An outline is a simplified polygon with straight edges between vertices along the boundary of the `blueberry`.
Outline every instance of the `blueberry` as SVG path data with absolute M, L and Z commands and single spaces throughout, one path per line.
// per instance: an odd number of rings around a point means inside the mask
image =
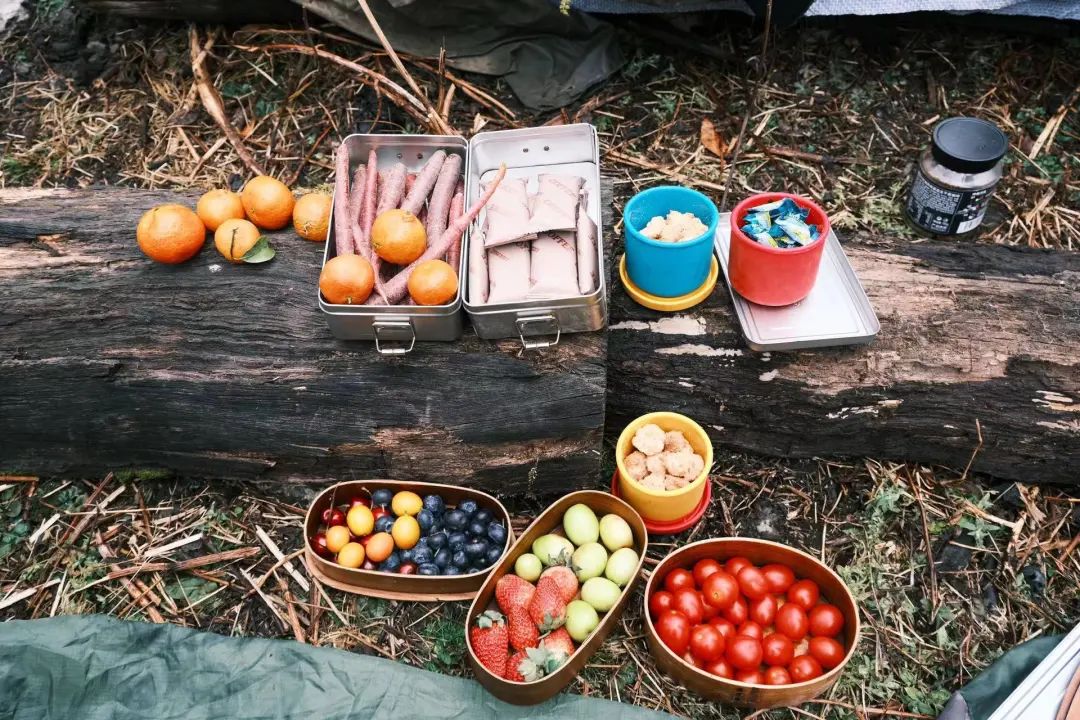
M 415 549 L 408 549 L 400 551 L 400 556 L 401 562 L 413 562 Z
M 461 532 L 456 532 L 448 535 L 448 545 L 451 550 L 456 550 L 461 548 L 467 541 L 467 537 L 465 533 Z
M 414 547 L 412 551 L 412 561 L 418 565 L 427 564 L 433 562 L 434 558 L 434 553 L 431 549 L 426 547 L 422 548 L 418 547 Z
M 469 499 L 458 503 L 457 510 L 463 513 L 470 518 L 479 510 L 477 503 L 473 500 Z
M 451 530 L 461 530 L 465 528 L 468 522 L 467 516 L 460 510 L 453 510 L 446 512 L 443 518 L 444 525 Z
M 488 543 L 483 540 L 478 540 L 467 543 L 464 547 L 465 554 L 473 559 L 485 556 L 488 549 Z
M 457 565 L 451 564 L 445 568 L 444 573 L 446 575 L 460 575 L 464 573 L 461 567 Z
M 464 567 L 468 565 L 470 561 L 466 553 L 462 550 L 458 550 L 453 555 L 451 561 L 452 564 Z
M 469 524 L 468 531 L 469 535 L 475 538 L 485 537 L 487 530 L 487 524 L 474 520 Z
M 485 562 L 486 566 L 490 566 L 497 562 L 502 557 L 503 549 L 502 547 L 490 546 L 485 556 Z
M 428 563 L 419 565 L 417 569 L 417 574 L 422 575 L 429 576 L 440 575 L 440 568 L 434 564 Z
M 425 544 L 436 550 L 437 550 L 447 545 L 447 534 L 439 530 L 439 532 L 434 532 L 426 538 L 422 538 L 421 540 L 426 540 Z
M 391 529 L 396 518 L 391 515 L 384 515 L 376 520 L 374 526 L 375 532 L 390 532 Z
M 429 547 L 430 543 L 428 537 L 420 537 L 414 547 Z
M 375 506 L 386 506 L 391 503 L 393 496 L 393 491 L 386 489 L 379 489 L 371 493 L 372 505 Z
M 439 532 L 444 530 L 444 524 L 440 518 L 435 521 L 430 528 L 429 533 Z
M 493 516 L 490 510 L 484 509 L 479 509 L 473 516 L 473 522 L 479 522 L 487 524 L 492 520 Z
M 435 516 L 441 515 L 445 510 L 445 504 L 443 498 L 438 495 L 429 495 L 424 497 L 423 502 L 423 507 L 431 512 Z
M 429 532 L 434 524 L 434 516 L 429 510 L 423 509 L 415 516 L 421 532 Z
M 492 542 L 501 547 L 505 545 L 508 537 L 507 529 L 501 524 L 497 522 L 491 522 L 487 528 L 487 536 Z
M 451 553 L 448 549 L 444 548 L 436 553 L 434 557 L 434 564 L 441 568 L 447 567 L 450 563 L 451 559 Z
M 402 561 L 399 552 L 393 552 L 379 565 L 379 569 L 383 571 L 392 572 L 396 570 L 400 566 Z

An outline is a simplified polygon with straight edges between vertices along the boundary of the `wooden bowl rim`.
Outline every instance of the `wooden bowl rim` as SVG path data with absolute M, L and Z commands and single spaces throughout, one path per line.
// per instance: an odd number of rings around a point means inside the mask
M 616 464 L 620 480 L 627 483 L 636 490 L 647 496 L 657 498 L 674 498 L 689 494 L 708 480 L 714 458 L 714 449 L 710 438 L 702 426 L 691 418 L 685 415 L 671 411 L 652 411 L 636 418 L 626 425 L 621 432 L 615 447 Z M 683 488 L 671 491 L 659 491 L 643 486 L 630 475 L 624 465 L 624 458 L 627 453 L 620 452 L 620 448 L 624 448 L 632 442 L 627 439 L 627 434 L 632 427 L 648 419 L 669 417 L 676 416 L 684 420 L 694 428 L 707 449 L 703 470 L 692 482 Z
M 644 606 L 643 613 L 649 633 L 657 640 L 657 645 L 672 658 L 676 659 L 684 668 L 692 671 L 701 678 L 722 684 L 728 684 L 737 688 L 766 688 L 779 690 L 804 689 L 814 685 L 833 684 L 853 656 L 861 635 L 861 621 L 858 604 L 847 585 L 839 575 L 823 562 L 801 550 L 778 542 L 754 538 L 730 537 L 702 539 L 677 549 L 666 555 L 651 572 L 645 587 L 643 600 Z M 701 670 L 673 652 L 660 638 L 654 626 L 647 604 L 653 592 L 653 580 L 659 576 L 658 571 L 669 562 L 674 563 L 677 557 L 692 548 L 709 544 L 725 543 L 731 541 L 757 544 L 767 548 L 780 549 L 802 555 L 824 570 L 836 580 L 854 609 L 855 622 L 850 644 L 841 663 L 818 677 L 801 682 L 774 686 L 750 683 L 719 677 Z

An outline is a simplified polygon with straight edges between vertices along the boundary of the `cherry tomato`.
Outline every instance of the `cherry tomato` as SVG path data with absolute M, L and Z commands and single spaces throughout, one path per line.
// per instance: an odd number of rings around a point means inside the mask
M 769 592 L 780 594 L 785 593 L 795 580 L 795 576 L 791 569 L 784 565 L 778 564 L 770 564 L 760 568 L 763 574 L 769 587 Z
M 690 634 L 690 652 L 696 658 L 706 664 L 722 657 L 725 649 L 725 641 L 719 630 L 714 626 L 706 624 L 694 627 Z
M 810 655 L 802 655 L 793 659 L 788 668 L 791 678 L 794 683 L 798 683 L 813 679 L 820 676 L 823 672 L 821 665 L 815 658 Z
M 692 573 L 698 587 L 703 587 L 706 578 L 717 571 L 722 569 L 721 565 L 717 560 L 707 558 L 698 561 L 693 568 Z
M 804 579 L 796 582 L 790 586 L 786 594 L 787 601 L 801 606 L 806 611 L 811 610 L 818 602 L 820 595 L 818 586 L 811 580 Z
M 843 614 L 835 606 L 828 604 L 820 604 L 809 611 L 809 633 L 815 637 L 834 637 L 840 632 L 844 624 Z
M 710 620 L 709 623 L 718 629 L 726 642 L 728 642 L 737 635 L 736 627 L 729 621 L 725 618 L 721 617 L 717 617 Z
M 662 590 L 653 593 L 649 600 L 649 611 L 650 615 L 654 620 L 665 611 L 671 609 L 673 602 L 673 595 L 669 592 Z
M 792 680 L 790 675 L 786 668 L 780 667 L 769 667 L 764 674 L 764 684 L 769 685 L 784 685 L 791 684 Z
M 704 669 L 705 663 L 699 659 L 694 656 L 689 650 L 683 655 L 682 659 L 689 664 L 700 669 Z
M 731 575 L 725 571 L 718 571 L 708 576 L 702 585 L 702 589 L 705 602 L 721 610 L 727 610 L 739 597 L 740 590 L 737 580 Z
M 673 596 L 672 608 L 680 612 L 687 617 L 692 625 L 696 625 L 702 622 L 703 616 L 703 609 L 700 594 L 695 589 L 684 588 L 675 592 Z
M 700 596 L 703 612 L 703 622 L 709 622 L 711 619 L 720 615 L 720 610 L 705 602 L 704 594 L 699 592 L 699 598 Z
M 316 553 L 321 556 L 329 558 L 333 555 L 327 546 L 326 536 L 325 533 L 320 532 L 311 538 L 311 544 Z
M 733 602 L 729 607 L 722 612 L 723 616 L 738 627 L 748 620 L 748 607 L 746 601 L 740 597 Z
M 738 635 L 731 642 L 727 644 L 725 656 L 729 663 L 737 670 L 751 670 L 756 669 L 760 666 L 762 658 L 762 649 L 760 641 L 755 638 L 743 635 Z
M 688 588 L 693 589 L 695 586 L 694 576 L 687 569 L 678 568 L 668 573 L 664 580 L 664 588 L 673 593 L 681 589 Z
M 740 671 L 736 674 L 734 679 L 740 682 L 759 685 L 764 684 L 764 675 L 759 669 L 755 669 L 751 670 L 744 670 Z
M 726 659 L 721 658 L 707 665 L 704 670 L 715 676 L 728 679 L 734 678 L 734 669 Z
M 407 575 L 412 575 L 416 573 L 417 567 L 415 563 L 409 562 L 405 562 L 400 565 L 397 571 L 398 574 Z
M 370 499 L 366 497 L 360 496 L 352 498 L 349 504 L 349 508 L 350 510 L 358 505 L 361 505 L 370 508 L 371 504 Z
M 755 621 L 763 627 L 767 627 L 773 624 L 777 611 L 777 604 L 775 598 L 769 594 L 763 597 L 749 603 L 748 607 L 750 619 Z
M 691 625 L 687 617 L 683 614 L 675 610 L 667 610 L 660 615 L 656 622 L 656 631 L 662 642 L 677 655 L 681 656 L 685 654 L 688 649 Z
M 377 520 L 382 517 L 391 514 L 389 510 L 384 506 L 380 505 L 372 510 L 372 515 L 374 520 Z
M 331 508 L 323 512 L 323 520 L 327 527 L 327 528 L 346 524 L 345 515 L 342 511 L 336 508 Z
M 736 577 L 743 595 L 752 600 L 757 600 L 762 598 L 769 592 L 767 583 L 761 570 L 752 566 L 741 569 Z
M 794 657 L 794 643 L 785 635 L 775 631 L 762 639 L 763 662 L 767 665 L 786 667 Z
M 802 640 L 808 632 L 809 622 L 806 614 L 800 604 L 789 602 L 781 606 L 777 612 L 774 622 L 776 630 L 782 633 L 795 642 Z
M 757 623 L 751 620 L 748 620 L 739 626 L 736 634 L 748 636 L 760 640 L 763 638 L 764 634 L 763 628 Z
M 825 637 L 812 637 L 809 642 L 808 649 L 809 655 L 816 659 L 824 670 L 829 670 L 839 665 L 843 660 L 845 653 L 843 646 L 836 639 Z
M 734 577 L 737 577 L 739 573 L 743 568 L 753 566 L 753 564 L 749 559 L 739 556 L 731 558 L 725 563 L 724 568 L 728 573 Z

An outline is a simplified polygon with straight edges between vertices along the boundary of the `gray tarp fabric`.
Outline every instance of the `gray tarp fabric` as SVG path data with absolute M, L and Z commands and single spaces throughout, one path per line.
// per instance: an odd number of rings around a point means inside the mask
M 1034 639 L 1011 649 L 962 689 L 954 694 L 939 717 L 939 720 L 986 720 L 1020 684 L 1035 667 L 1059 644 L 1063 636 L 1048 636 Z
M 540 706 L 522 708 L 497 701 L 474 681 L 432 673 L 387 660 L 281 640 L 231 638 L 175 626 L 128 622 L 102 616 L 74 616 L 0 624 L 0 718 L 7 720 L 431 720 L 597 720 L 656 720 L 669 715 L 602 700 L 562 694 Z

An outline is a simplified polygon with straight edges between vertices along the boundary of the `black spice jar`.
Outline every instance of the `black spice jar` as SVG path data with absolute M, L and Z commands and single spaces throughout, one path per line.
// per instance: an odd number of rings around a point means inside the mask
M 958 235 L 975 230 L 981 223 L 994 190 L 1002 175 L 1003 158 L 1008 148 L 1008 140 L 1005 134 L 992 123 L 977 118 L 957 117 L 943 120 L 933 130 L 931 147 L 921 155 L 908 196 L 906 208 L 908 216 L 915 225 L 928 232 L 940 235 Z

